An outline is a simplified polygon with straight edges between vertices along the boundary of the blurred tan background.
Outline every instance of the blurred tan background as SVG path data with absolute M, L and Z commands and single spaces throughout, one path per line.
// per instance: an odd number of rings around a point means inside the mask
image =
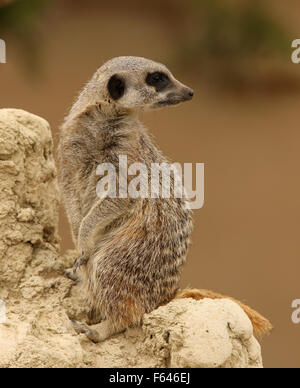
M 193 241 L 181 285 L 210 289 L 233 296 L 244 301 L 271 319 L 276 328 L 271 336 L 262 340 L 265 367 L 300 367 L 300 326 L 291 322 L 291 302 L 300 297 L 299 281 L 300 267 L 299 253 L 300 201 L 299 157 L 300 139 L 299 117 L 300 99 L 300 66 L 291 63 L 291 41 L 300 37 L 300 3 L 296 0 L 285 2 L 278 0 L 259 1 L 197 0 L 192 1 L 154 0 L 148 3 L 133 0 L 108 2 L 96 1 L 48 1 L 22 0 L 17 2 L 0 0 L 0 37 L 7 43 L 7 64 L 0 64 L 0 107 L 21 108 L 46 118 L 50 122 L 56 145 L 59 134 L 58 129 L 79 90 L 98 67 L 111 57 L 123 55 L 145 56 L 167 64 L 177 78 L 195 89 L 195 100 L 179 107 L 145 114 L 143 120 L 155 136 L 162 150 L 176 162 L 205 162 L 205 207 L 194 212 L 195 226 Z M 62 251 L 73 247 L 67 222 L 62 209 L 60 226 Z

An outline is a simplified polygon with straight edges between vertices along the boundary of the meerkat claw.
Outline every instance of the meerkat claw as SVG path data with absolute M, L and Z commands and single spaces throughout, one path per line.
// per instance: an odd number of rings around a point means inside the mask
M 79 266 L 79 259 L 77 259 L 74 261 L 73 268 L 74 272 L 76 272 Z
M 69 270 L 64 270 L 63 269 L 62 274 L 65 276 L 70 280 L 75 281 L 73 282 L 77 282 L 79 279 L 79 277 L 74 273 L 73 269 L 67 269 Z
M 97 331 L 89 329 L 87 325 L 79 323 L 78 321 L 73 320 L 70 322 L 72 322 L 74 329 L 77 334 L 85 334 L 88 339 L 95 343 L 99 343 L 100 342 L 100 338 L 98 333 L 97 332 Z
M 73 326 L 74 329 L 77 334 L 86 334 L 88 331 L 89 330 L 86 325 L 82 324 L 79 322 L 75 320 L 70 321 L 72 322 Z
M 93 343 L 97 343 L 101 342 L 99 334 L 98 335 L 97 331 L 88 329 L 88 330 L 85 334 Z
M 79 267 L 83 265 L 86 265 L 89 260 L 89 257 L 87 256 L 83 256 L 80 258 L 75 260 L 73 267 L 75 273 L 76 273 Z

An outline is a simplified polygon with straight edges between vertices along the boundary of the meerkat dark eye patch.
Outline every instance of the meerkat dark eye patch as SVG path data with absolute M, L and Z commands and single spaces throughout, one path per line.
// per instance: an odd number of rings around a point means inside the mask
M 155 87 L 156 91 L 161 91 L 171 84 L 171 82 L 168 76 L 165 74 L 161 72 L 155 72 L 153 73 L 149 73 L 147 76 L 146 81 L 147 85 Z
M 113 75 L 110 79 L 107 86 L 109 93 L 112 98 L 112 99 L 117 100 L 121 98 L 124 95 L 125 91 L 125 82 L 121 77 L 117 75 Z

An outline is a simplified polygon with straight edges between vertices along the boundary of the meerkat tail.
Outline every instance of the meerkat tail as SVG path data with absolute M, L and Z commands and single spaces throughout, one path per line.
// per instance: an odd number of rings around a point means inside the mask
M 255 335 L 260 336 L 270 333 L 273 327 L 269 320 L 265 318 L 260 314 L 248 306 L 237 300 L 231 297 L 226 296 L 214 292 L 209 290 L 197 289 L 186 289 L 182 290 L 178 290 L 173 299 L 192 298 L 196 300 L 200 300 L 205 298 L 216 299 L 229 299 L 233 301 L 239 305 L 245 312 L 249 318 L 252 323 Z

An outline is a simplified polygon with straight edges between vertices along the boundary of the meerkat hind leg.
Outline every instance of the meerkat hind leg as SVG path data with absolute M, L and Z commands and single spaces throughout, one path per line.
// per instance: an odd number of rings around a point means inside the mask
M 116 329 L 109 320 L 107 320 L 91 327 L 90 327 L 84 324 L 80 323 L 76 321 L 72 321 L 75 331 L 79 334 L 85 334 L 92 342 L 97 343 L 102 342 L 114 335 L 120 333 L 125 330 L 127 326 L 124 327 L 120 325 Z
M 87 315 L 87 322 L 89 326 L 93 325 L 98 324 L 104 320 L 105 320 L 105 317 L 102 316 L 99 310 L 95 308 L 91 308 Z
M 101 342 L 101 339 L 98 332 L 95 330 L 90 329 L 87 325 L 83 324 L 73 320 L 72 322 L 74 329 L 75 330 L 77 334 L 85 334 L 92 342 L 97 343 Z

